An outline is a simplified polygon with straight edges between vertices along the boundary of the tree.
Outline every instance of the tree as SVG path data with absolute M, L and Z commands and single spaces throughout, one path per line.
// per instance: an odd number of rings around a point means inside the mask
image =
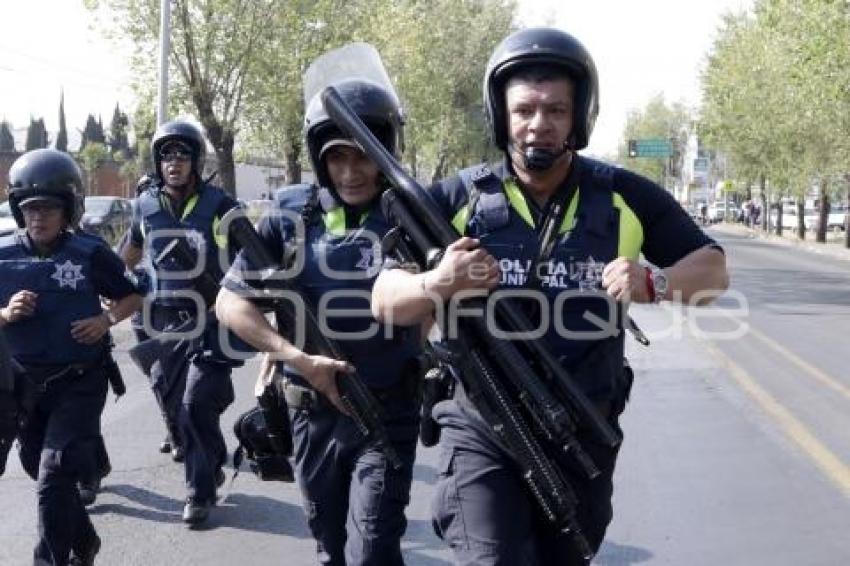
M 64 107 L 64 91 L 60 91 L 59 120 L 59 130 L 57 134 L 55 145 L 56 149 L 61 151 L 68 152 L 68 140 Z
M 42 117 L 37 120 L 31 118 L 30 124 L 27 131 L 25 146 L 25 150 L 28 151 L 35 149 L 45 148 L 48 146 L 49 140 L 47 132 Z
M 319 54 L 352 41 L 368 41 L 378 48 L 408 112 L 408 158 L 414 170 L 426 164 L 437 174 L 488 154 L 479 92 L 486 60 L 495 44 L 509 32 L 515 7 L 511 0 L 437 0 L 430 2 L 387 0 L 256 0 L 174 0 L 171 66 L 175 71 L 170 91 L 173 110 L 193 109 L 215 148 L 222 185 L 233 192 L 233 149 L 237 133 L 241 133 L 240 143 L 268 157 L 284 157 L 288 182 L 298 182 L 303 159 L 302 136 L 303 110 L 302 77 L 309 63 Z M 139 92 L 152 92 L 154 83 L 149 56 L 156 51 L 159 16 L 155 0 L 101 0 L 109 9 L 103 29 L 122 23 L 115 34 L 131 38 L 137 48 L 134 58 Z M 89 0 L 91 8 L 100 3 Z
M 93 143 L 104 145 L 106 144 L 106 139 L 103 128 L 101 119 L 99 117 L 96 121 L 93 115 L 89 114 L 84 128 L 81 132 L 81 141 L 80 150 L 82 151 L 88 144 Z
M 272 0 L 173 0 L 170 64 L 178 71 L 173 74 L 172 93 L 176 104 L 184 108 L 191 104 L 213 147 L 218 165 L 218 175 L 224 189 L 235 195 L 235 173 L 233 152 L 238 123 L 244 102 L 246 78 L 253 72 L 258 53 L 277 31 L 268 23 L 272 14 L 286 7 L 285 3 Z M 158 2 L 150 0 L 104 0 L 137 48 L 136 68 L 143 57 L 150 60 L 150 53 L 155 53 L 159 18 Z
M 0 152 L 16 152 L 14 137 L 12 133 L 10 124 L 5 120 L 0 123 Z
M 630 158 L 625 146 L 620 148 L 619 161 L 627 164 L 628 168 L 633 170 L 664 185 L 667 179 L 677 177 L 682 168 L 682 162 L 692 122 L 691 112 L 681 103 L 668 104 L 662 94 L 656 94 L 642 110 L 633 110 L 628 113 L 624 135 L 626 139 L 662 139 L 671 141 L 672 153 L 671 158 Z
M 310 62 L 323 53 L 352 41 L 367 41 L 377 48 L 402 101 L 407 116 L 405 157 L 414 175 L 441 176 L 450 169 L 486 158 L 490 152 L 481 105 L 481 83 L 487 59 L 495 45 L 510 32 L 514 11 L 514 3 L 494 0 L 403 2 L 387 0 L 352 0 L 341 5 L 339 1 L 326 0 L 307 4 L 298 4 L 298 8 L 278 12 L 270 23 L 277 31 L 270 55 L 258 60 L 259 73 L 252 75 L 258 82 L 249 85 L 254 96 L 246 98 L 245 120 L 257 143 L 284 153 L 288 182 L 298 182 L 298 162 L 302 155 L 303 111 L 304 107 L 302 77 Z
M 119 106 L 117 102 L 110 125 L 110 130 L 108 142 L 109 147 L 113 155 L 123 161 L 127 160 L 130 156 L 130 150 L 127 133 L 129 122 L 128 116 L 120 110 Z
M 96 172 L 97 168 L 111 156 L 105 144 L 98 142 L 90 141 L 78 152 L 78 158 L 81 162 L 86 175 L 86 195 L 97 195 Z

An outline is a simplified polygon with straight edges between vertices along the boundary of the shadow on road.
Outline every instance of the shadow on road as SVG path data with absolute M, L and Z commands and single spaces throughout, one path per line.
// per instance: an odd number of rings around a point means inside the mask
M 285 535 L 303 539 L 311 538 L 303 511 L 300 506 L 280 501 L 269 497 L 250 495 L 239 493 L 231 493 L 228 497 L 226 503 L 217 507 L 214 513 L 210 517 L 209 527 L 214 528 L 219 526 L 243 530 L 279 535 Z
M 627 566 L 644 562 L 649 560 L 654 556 L 651 552 L 643 548 L 626 545 L 621 545 L 611 541 L 604 541 L 597 555 L 594 559 L 592 563 L 598 566 Z

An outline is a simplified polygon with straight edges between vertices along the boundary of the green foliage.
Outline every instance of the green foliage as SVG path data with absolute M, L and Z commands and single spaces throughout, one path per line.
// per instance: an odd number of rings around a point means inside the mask
M 663 184 L 670 178 L 678 176 L 682 168 L 682 162 L 691 126 L 692 118 L 690 110 L 681 103 L 668 104 L 662 94 L 658 94 L 641 110 L 633 110 L 628 113 L 624 134 L 626 139 L 663 139 L 670 140 L 673 153 L 670 158 L 629 158 L 626 145 L 620 147 L 617 161 L 621 163 L 627 168 Z
M 87 118 L 86 123 L 83 130 L 81 130 L 81 142 L 80 149 L 81 151 L 86 148 L 89 144 L 95 144 L 106 145 L 106 139 L 103 128 L 102 121 L 99 117 L 96 121 L 93 115 L 89 114 Z
M 757 0 L 752 14 L 728 15 L 712 50 L 703 78 L 703 105 L 701 128 L 709 142 L 728 156 L 737 175 L 747 179 L 765 178 L 774 189 L 774 199 L 783 194 L 803 197 L 813 182 L 819 182 L 825 191 L 837 191 L 840 184 L 828 180 L 843 177 L 850 161 L 850 54 L 850 17 L 846 3 L 829 0 Z
M 0 123 L 0 152 L 12 152 L 16 151 L 14 137 L 12 133 L 10 124 L 5 120 Z
M 68 140 L 66 122 L 64 107 L 64 91 L 60 94 L 59 117 L 59 129 L 55 144 L 56 149 L 62 151 L 68 152 Z
M 203 124 L 221 162 L 230 159 L 237 133 L 241 147 L 248 147 L 256 156 L 283 159 L 295 169 L 304 159 L 302 145 L 302 75 L 311 61 L 320 54 L 352 41 L 368 41 L 378 48 L 407 110 L 407 158 L 415 172 L 427 170 L 431 176 L 482 158 L 488 154 L 480 100 L 480 87 L 487 58 L 495 44 L 510 32 L 515 8 L 512 0 L 314 0 L 175 0 L 173 11 L 171 109 L 176 112 L 191 110 Z M 158 0 L 88 0 L 87 5 L 104 16 L 102 26 L 118 36 L 130 37 L 136 47 L 133 64 L 138 80 L 135 90 L 151 99 L 155 84 L 153 54 L 157 53 L 159 21 Z M 300 171 L 292 170 L 288 180 L 295 181 Z
M 45 148 L 49 145 L 49 140 L 43 118 L 39 118 L 38 120 L 31 118 L 27 133 L 25 145 L 25 150 L 28 151 L 35 149 Z
M 129 120 L 127 114 L 122 112 L 117 103 L 116 105 L 110 125 L 110 130 L 108 142 L 109 147 L 113 154 L 123 161 L 129 159 L 131 153 L 127 133 L 127 129 L 129 126 Z
M 81 164 L 86 174 L 87 182 L 87 195 L 97 195 L 95 183 L 95 172 L 99 165 L 111 158 L 110 152 L 103 142 L 90 141 L 78 152 L 77 157 Z

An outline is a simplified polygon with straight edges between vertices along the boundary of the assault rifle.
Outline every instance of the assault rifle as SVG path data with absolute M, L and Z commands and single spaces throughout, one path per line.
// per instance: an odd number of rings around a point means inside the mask
M 573 381 L 571 377 L 540 340 L 503 341 L 495 337 L 482 318 L 467 318 L 458 321 L 458 337 L 449 337 L 448 346 L 454 355 L 466 395 L 496 435 L 501 439 L 519 468 L 528 488 L 547 520 L 559 531 L 570 536 L 577 549 L 589 560 L 593 553 L 576 520 L 576 496 L 560 468 L 563 456 L 571 456 L 589 478 L 595 477 L 600 471 L 576 440 L 575 432 L 580 424 L 586 427 L 605 445 L 614 447 L 622 440 Z M 397 253 L 406 261 L 415 261 L 421 269 L 430 269 L 438 263 L 446 247 L 461 236 L 441 214 L 435 202 L 378 141 L 331 85 L 322 92 L 324 108 L 339 128 L 355 139 L 393 185 L 381 198 L 385 214 L 398 228 L 391 238 L 395 239 Z M 532 325 L 521 311 L 509 301 L 499 301 L 494 308 L 499 327 L 517 335 L 531 332 Z M 486 303 L 483 298 L 464 300 L 465 307 L 485 309 Z
M 191 318 L 160 334 L 137 344 L 128 351 L 129 356 L 136 366 L 146 375 L 150 375 L 151 368 L 156 361 L 162 359 L 180 338 L 174 336 L 192 330 L 196 325 L 196 320 Z M 196 263 L 196 259 L 184 237 L 174 237 L 165 247 L 162 251 L 153 261 L 154 266 L 158 267 L 172 261 L 181 271 L 190 271 Z M 215 303 L 219 288 L 219 284 L 210 273 L 204 271 L 192 280 L 193 287 L 201 296 L 204 308 L 208 308 Z
M 303 301 L 303 308 L 298 314 L 304 315 L 305 349 L 308 353 L 321 355 L 338 360 L 345 360 L 345 356 L 337 343 L 323 334 L 316 315 L 315 307 L 285 279 L 280 276 L 281 266 L 268 251 L 250 221 L 241 210 L 235 209 L 222 218 L 222 226 L 229 226 L 228 234 L 239 244 L 249 263 L 260 275 L 260 289 L 271 302 L 279 333 L 296 327 L 296 312 L 291 301 L 275 298 L 275 291 L 287 291 L 299 293 Z M 397 469 L 401 467 L 402 462 L 390 442 L 382 419 L 384 410 L 356 372 L 337 376 L 336 383 L 342 401 L 349 415 L 365 438 L 381 446 L 389 462 Z

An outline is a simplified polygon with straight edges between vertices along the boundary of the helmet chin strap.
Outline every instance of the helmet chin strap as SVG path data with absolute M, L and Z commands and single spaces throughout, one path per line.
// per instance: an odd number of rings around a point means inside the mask
M 545 171 L 551 168 L 559 158 L 569 151 L 569 146 L 566 140 L 558 151 L 551 151 L 547 149 L 535 147 L 528 148 L 522 152 L 513 142 L 509 146 L 510 150 L 519 152 L 522 155 L 524 168 L 530 171 Z

